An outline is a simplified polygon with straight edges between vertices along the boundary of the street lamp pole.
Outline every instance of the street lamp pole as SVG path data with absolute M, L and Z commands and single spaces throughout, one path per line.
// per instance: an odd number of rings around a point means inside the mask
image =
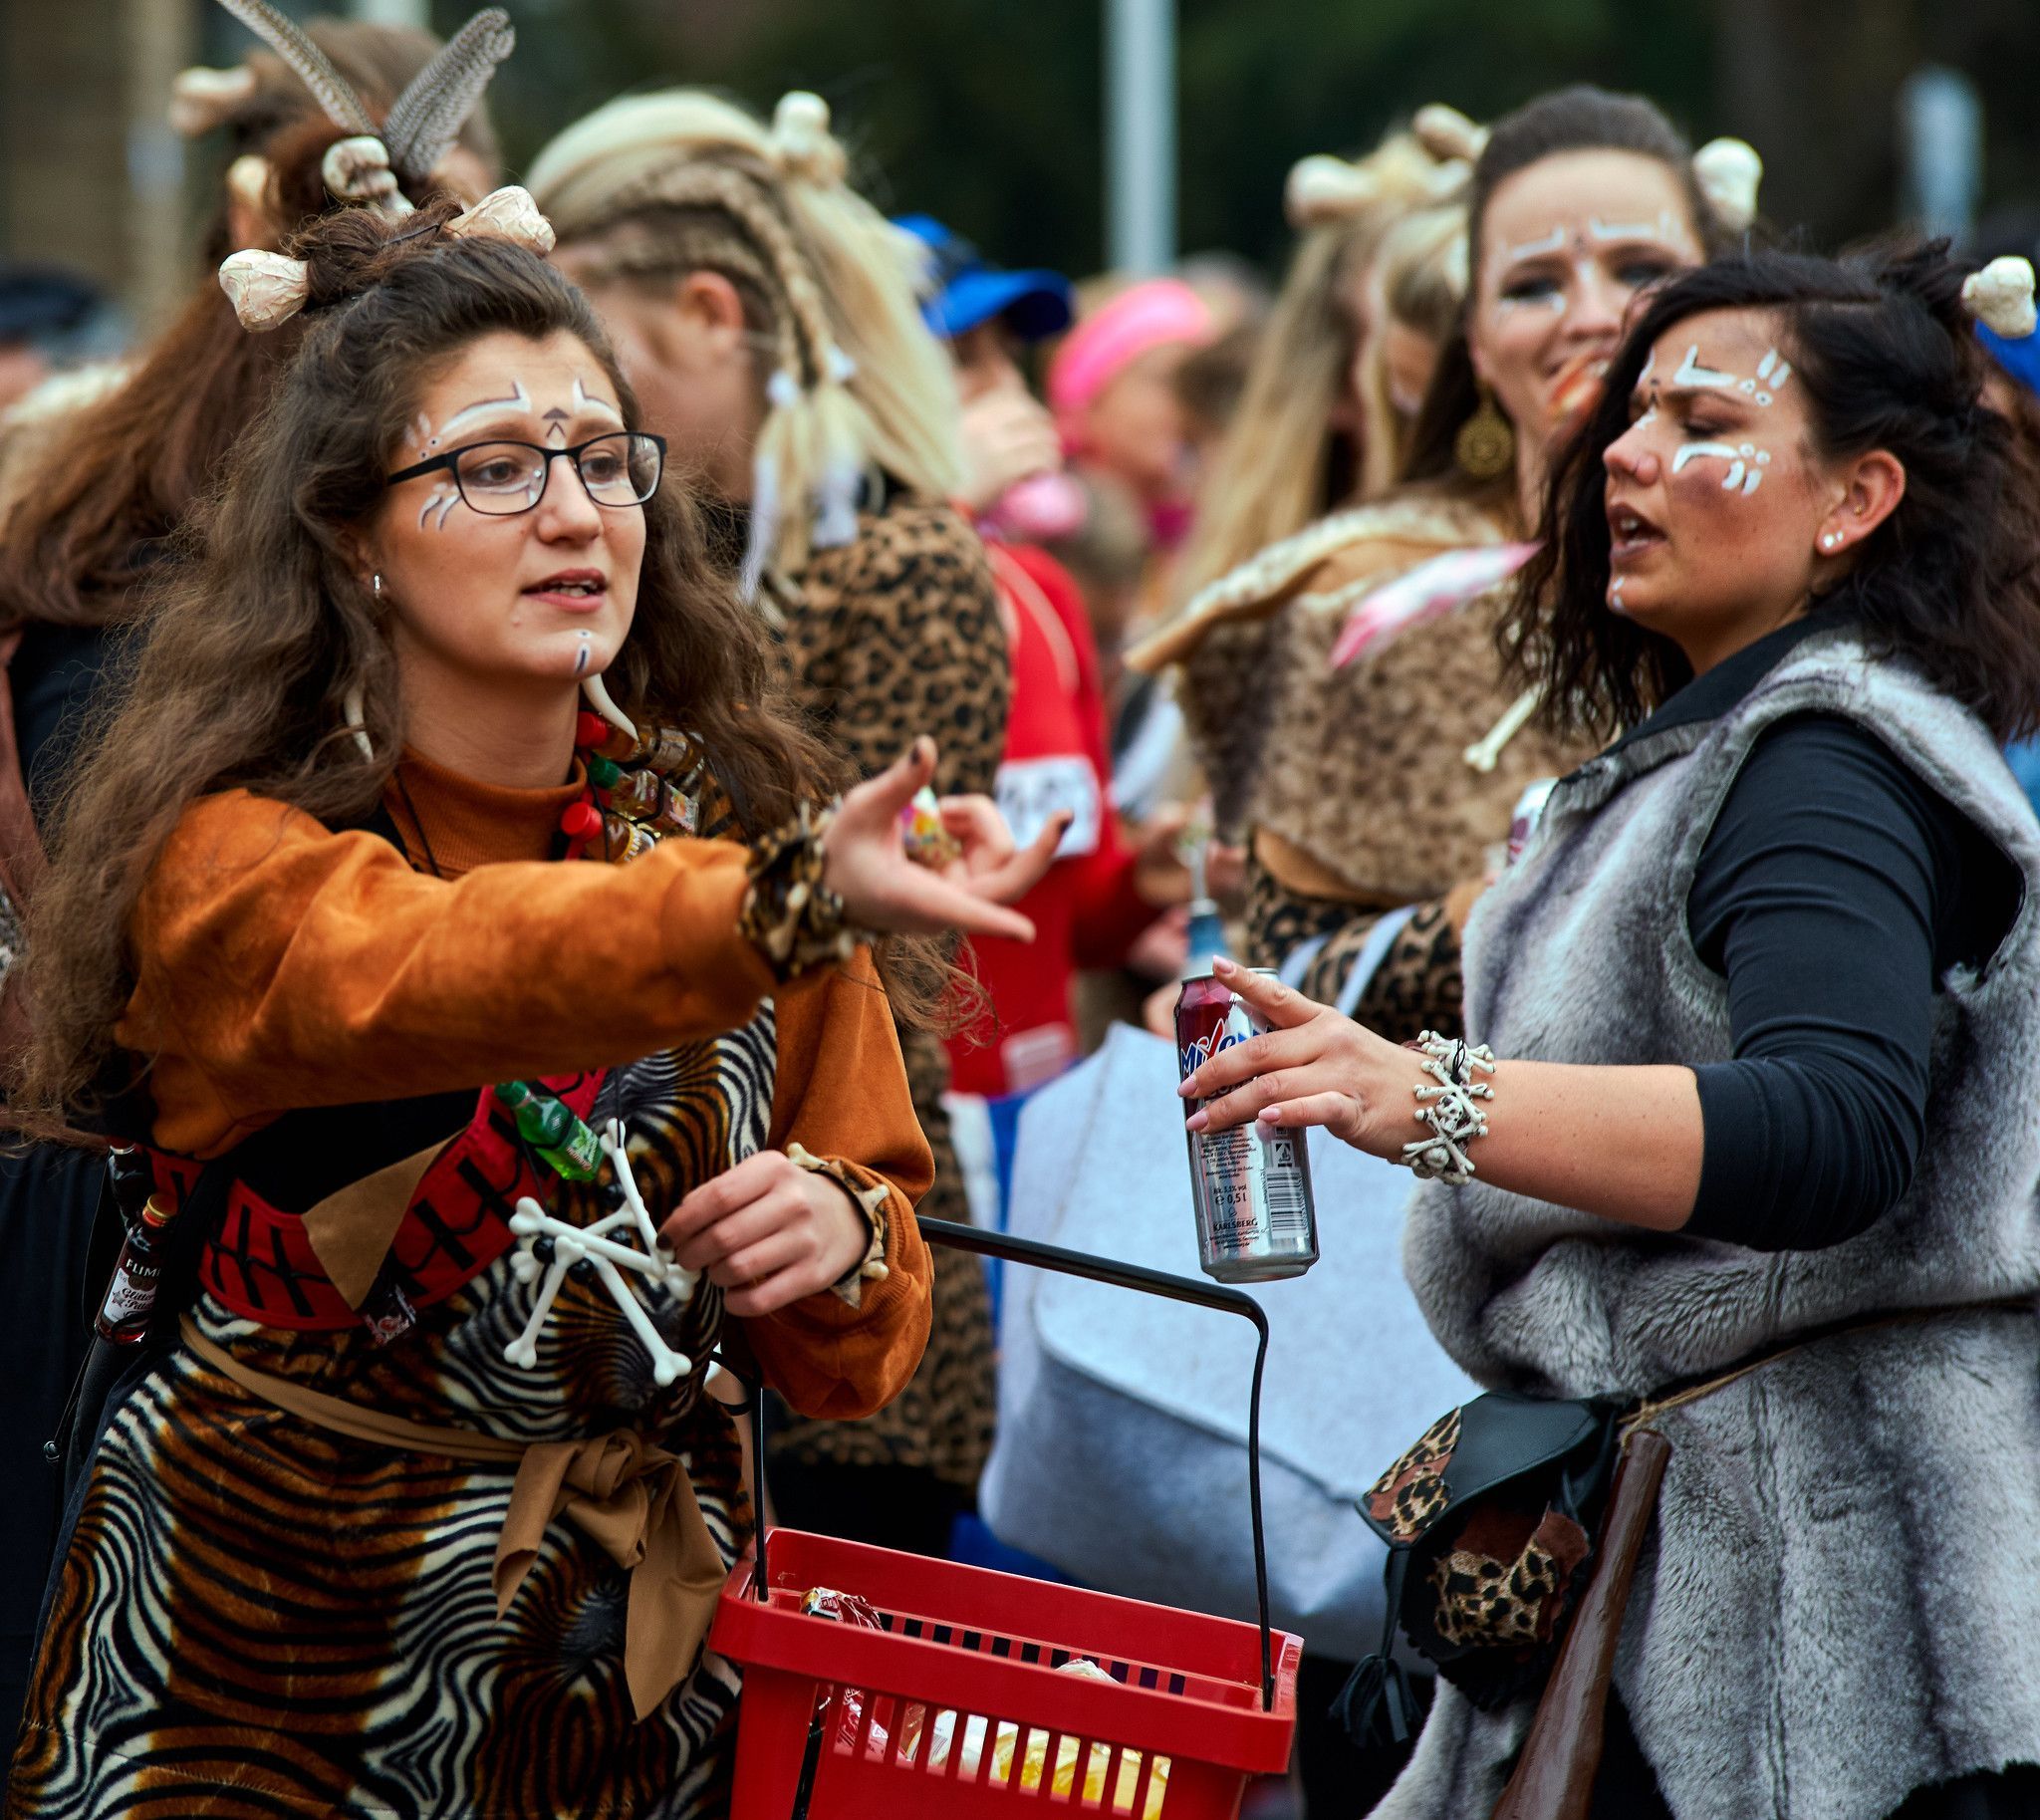
M 1106 0 L 1108 90 L 1107 148 L 1109 263 L 1115 269 L 1143 276 L 1165 271 L 1173 262 L 1176 251 L 1175 0 Z
M 382 26 L 421 28 L 429 29 L 431 21 L 429 0 L 353 0 L 349 11 L 360 22 Z

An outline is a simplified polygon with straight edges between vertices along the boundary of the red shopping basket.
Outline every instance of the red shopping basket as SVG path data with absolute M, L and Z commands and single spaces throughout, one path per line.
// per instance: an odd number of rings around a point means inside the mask
M 1289 1760 L 1301 1640 L 1269 1629 L 1259 1487 L 1258 1416 L 1268 1328 L 1259 1305 L 1239 1291 L 947 1222 L 920 1222 L 930 1240 L 1226 1310 L 1253 1321 L 1259 1334 L 1249 1426 L 1250 1494 L 1260 1610 L 1258 1626 L 791 1530 L 773 1529 L 732 1572 L 721 1596 L 709 1646 L 744 1669 L 735 1775 L 734 1820 L 903 1820 L 1094 1813 L 1143 1820 L 1233 1820 L 1250 1775 L 1282 1773 Z M 802 1597 L 814 1587 L 857 1595 L 878 1611 L 883 1630 L 802 1613 Z

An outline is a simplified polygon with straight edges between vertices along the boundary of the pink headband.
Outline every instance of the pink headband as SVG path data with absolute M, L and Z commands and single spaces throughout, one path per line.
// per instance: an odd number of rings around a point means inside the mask
M 1120 373 L 1137 358 L 1156 347 L 1179 344 L 1200 348 L 1213 338 L 1213 326 L 1207 305 L 1186 285 L 1175 279 L 1157 279 L 1136 284 L 1081 320 L 1064 339 L 1051 362 L 1047 378 L 1048 399 L 1067 442 L 1078 427 L 1077 419 Z

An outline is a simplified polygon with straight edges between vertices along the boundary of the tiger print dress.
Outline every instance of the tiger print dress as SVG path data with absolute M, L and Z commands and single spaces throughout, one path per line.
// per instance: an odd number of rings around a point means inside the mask
M 546 1524 L 533 1566 L 498 1619 L 494 1566 L 516 1469 L 359 1441 L 286 1413 L 179 1344 L 152 1366 L 112 1413 L 73 1503 L 70 1538 L 52 1587 L 5 1811 L 24 1820 L 403 1816 L 408 1820 L 686 1820 L 727 1811 L 737 1674 L 707 1650 L 641 1719 L 627 1679 L 625 1638 L 631 1579 L 606 1551 L 565 1520 Z M 733 1421 L 703 1390 L 704 1365 L 724 1329 L 723 1293 L 704 1277 L 690 1294 L 632 1279 L 664 1342 L 694 1362 L 692 1373 L 661 1389 L 640 1341 L 600 1282 L 563 1281 L 530 1370 L 505 1361 L 533 1309 L 508 1224 L 518 1193 L 537 1193 L 557 1217 L 584 1228 L 612 1211 L 599 1183 L 569 1183 L 518 1159 L 509 1114 L 485 1094 L 467 1132 L 432 1168 L 458 1163 L 466 1197 L 435 1196 L 431 1170 L 411 1194 L 387 1259 L 408 1291 L 449 1251 L 457 1266 L 387 1345 L 348 1314 L 322 1332 L 284 1324 L 282 1305 L 236 1292 L 268 1268 L 282 1296 L 309 1292 L 305 1255 L 237 1220 L 232 1198 L 200 1264 L 195 1330 L 240 1368 L 385 1416 L 527 1445 L 633 1430 L 681 1460 L 712 1543 L 728 1565 L 753 1527 Z M 634 1173 L 652 1220 L 661 1222 L 689 1190 L 761 1149 L 801 1136 L 860 1183 L 891 1186 L 884 1306 L 915 1305 L 902 1343 L 867 1294 L 858 1314 L 829 1293 L 742 1328 L 771 1379 L 791 1370 L 804 1404 L 873 1400 L 909 1371 L 925 1329 L 927 1263 L 907 1210 L 925 1166 L 884 1000 L 864 960 L 757 999 L 743 1022 L 638 1062 L 547 1084 L 597 1126 L 621 1118 Z M 366 1103 L 275 1126 L 287 1154 L 309 1129 L 378 1131 Z M 552 880 L 582 891 L 583 867 L 517 867 L 501 893 L 527 903 Z M 277 912 L 273 873 L 241 887 L 294 944 L 307 938 L 298 906 Z M 339 845 L 302 817 L 281 843 L 260 823 L 251 844 L 261 855 Z M 494 1029 L 506 991 L 479 995 L 474 1020 Z M 207 925 L 216 968 L 250 962 Z M 340 1157 L 344 1178 L 378 1158 Z M 237 1183 L 253 1146 L 232 1153 Z

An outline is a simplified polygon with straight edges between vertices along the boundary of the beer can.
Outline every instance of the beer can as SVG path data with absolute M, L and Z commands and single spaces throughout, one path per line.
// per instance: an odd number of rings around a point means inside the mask
M 1220 1283 L 1274 1281 L 1303 1274 L 1318 1259 L 1319 1251 L 1304 1130 L 1271 1129 L 1255 1121 L 1225 1132 L 1186 1132 L 1201 1270 Z M 1220 1051 L 1268 1029 L 1248 1005 L 1212 975 L 1184 979 L 1176 1006 L 1175 1025 L 1180 1080 Z M 1207 1107 L 1223 1094 L 1196 1103 Z

